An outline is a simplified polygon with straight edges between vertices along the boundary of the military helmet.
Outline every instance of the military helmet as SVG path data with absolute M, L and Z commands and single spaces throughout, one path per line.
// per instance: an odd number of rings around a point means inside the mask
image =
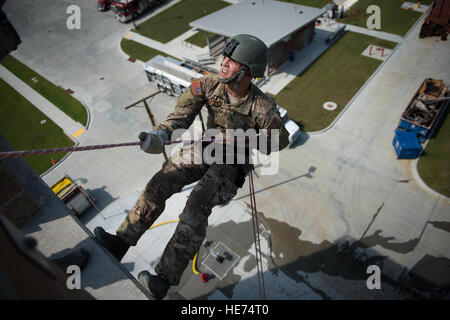
M 223 55 L 228 57 L 248 67 L 253 77 L 263 77 L 266 69 L 268 58 L 268 50 L 263 41 L 254 36 L 246 34 L 239 34 L 230 39 L 223 50 Z

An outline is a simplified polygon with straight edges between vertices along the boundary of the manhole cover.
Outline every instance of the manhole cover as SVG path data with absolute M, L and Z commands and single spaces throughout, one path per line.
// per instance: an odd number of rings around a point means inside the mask
M 222 263 L 219 263 L 213 255 L 209 253 L 206 258 L 201 264 L 209 270 L 216 276 L 221 280 L 232 267 L 237 263 L 240 258 L 237 254 L 223 244 L 220 242 L 213 248 L 215 252 L 219 253 L 224 259 Z
M 333 102 L 325 102 L 323 105 L 323 107 L 325 110 L 332 111 L 336 109 L 337 108 L 337 104 Z

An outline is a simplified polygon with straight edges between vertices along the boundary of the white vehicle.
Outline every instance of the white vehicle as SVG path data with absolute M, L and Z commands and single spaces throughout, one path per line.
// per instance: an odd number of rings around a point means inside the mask
M 144 64 L 144 69 L 147 75 L 148 80 L 157 86 L 159 90 L 173 96 L 180 96 L 190 85 L 192 80 L 202 77 L 206 72 L 197 69 L 193 66 L 183 61 L 183 62 L 169 57 L 165 57 L 158 55 L 145 63 Z
M 299 126 L 293 121 L 287 118 L 287 110 L 277 105 L 277 108 L 283 121 L 283 123 L 286 129 L 289 133 L 289 146 L 293 145 L 293 144 L 299 137 L 301 133 Z

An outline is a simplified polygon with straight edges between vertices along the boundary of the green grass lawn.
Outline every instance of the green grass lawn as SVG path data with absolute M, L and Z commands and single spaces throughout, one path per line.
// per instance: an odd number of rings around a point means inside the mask
M 206 32 L 201 30 L 200 30 L 192 36 L 186 39 L 185 41 L 193 44 L 201 48 L 203 48 L 207 46 L 206 36 Z M 210 32 L 208 34 L 210 43 L 220 36 Z
M 419 174 L 424 182 L 431 188 L 440 193 L 450 198 L 450 123 L 448 119 L 449 108 L 447 108 L 446 113 L 434 135 L 430 140 L 424 152 L 420 158 L 417 165 Z
M 374 44 L 393 49 L 396 44 L 353 32 L 348 32 L 306 70 L 292 81 L 274 98 L 278 104 L 288 110 L 288 117 L 298 123 L 303 131 L 317 131 L 328 127 L 336 117 L 368 79 L 381 63 L 381 61 L 360 55 L 369 44 Z M 335 110 L 330 112 L 322 108 L 325 101 L 335 101 L 339 107 Z
M 195 20 L 212 13 L 231 4 L 229 3 L 218 0 L 183 0 L 178 3 L 170 7 L 146 21 L 139 25 L 136 31 L 142 35 L 157 41 L 164 43 L 166 43 L 187 31 L 190 29 L 189 23 Z
M 320 8 L 320 9 L 326 6 L 330 1 L 328 0 L 277 0 L 280 1 L 285 2 L 302 5 L 313 7 Z
M 151 59 L 157 55 L 167 56 L 171 56 L 164 53 L 142 44 L 132 40 L 130 40 L 123 38 L 121 41 L 121 48 L 126 54 L 139 60 L 145 62 Z M 177 58 L 171 57 L 175 59 Z
M 10 55 L 8 55 L 1 63 L 2 65 L 53 104 L 64 112 L 70 117 L 84 126 L 87 124 L 87 111 L 83 105 L 77 100 L 64 90 L 58 87 L 44 78 Z M 32 81 L 33 78 L 37 79 L 37 83 Z
M 404 1 L 405 0 L 360 0 L 355 4 L 354 4 L 348 12 L 346 12 L 343 19 L 339 21 L 365 28 L 367 28 L 367 19 L 373 14 L 367 14 L 366 11 L 369 5 L 376 5 L 380 7 L 381 21 L 381 31 L 396 34 L 401 36 L 405 35 L 419 18 L 422 14 L 419 12 L 410 11 L 400 8 Z M 423 4 L 430 4 L 432 0 L 429 0 L 420 2 Z M 413 3 L 418 1 L 409 1 Z
M 69 147 L 74 145 L 73 141 L 63 133 L 63 130 L 47 117 L 38 109 L 0 78 L 0 126 L 2 135 L 6 138 L 11 146 L 17 150 L 22 150 L 46 148 L 59 147 Z M 51 157 L 56 161 L 60 160 L 66 154 L 62 153 L 51 155 L 42 155 L 30 157 L 25 157 L 24 159 L 39 175 L 52 166 Z M 40 124 L 41 120 L 46 120 L 46 124 Z

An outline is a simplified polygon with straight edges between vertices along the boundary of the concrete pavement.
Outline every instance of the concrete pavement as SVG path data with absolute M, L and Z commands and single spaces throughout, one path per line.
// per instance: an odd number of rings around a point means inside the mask
M 280 174 L 274 177 L 261 177 L 257 181 L 257 201 L 264 213 L 301 231 L 301 239 L 290 239 L 298 245 L 303 241 L 312 244 L 318 244 L 324 241 L 332 243 L 346 241 L 356 243 L 370 255 L 385 257 L 383 273 L 392 279 L 397 279 L 406 270 L 413 270 L 425 256 L 430 255 L 437 259 L 442 258 L 447 261 L 450 257 L 450 234 L 434 227 L 433 221 L 450 221 L 446 213 L 450 212 L 449 199 L 428 194 L 412 178 L 409 160 L 397 160 L 392 145 L 393 134 L 402 112 L 424 78 L 430 77 L 450 82 L 450 77 L 447 71 L 450 61 L 448 57 L 449 43 L 438 41 L 434 38 L 419 39 L 420 23 L 414 29 L 358 96 L 352 102 L 334 125 L 324 132 L 309 135 L 305 143 L 293 150 L 282 152 Z M 420 275 L 429 279 L 438 274 L 445 283 L 447 275 L 444 268 Z M 309 168 L 315 168 L 313 178 L 301 178 Z M 275 185 L 270 192 L 263 191 Z

